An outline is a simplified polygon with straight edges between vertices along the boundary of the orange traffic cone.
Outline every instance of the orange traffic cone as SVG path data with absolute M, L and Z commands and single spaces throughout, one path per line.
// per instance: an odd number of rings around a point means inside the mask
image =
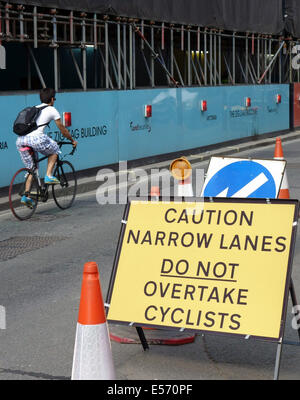
M 101 289 L 97 264 L 94 262 L 87 262 L 84 266 L 81 294 L 74 352 L 72 372 L 72 380 L 110 380 L 115 379 L 115 373 L 112 358 L 111 347 Z
M 287 178 L 286 169 L 282 180 L 280 189 L 278 197 L 280 199 L 288 199 L 290 198 L 288 181 Z M 276 140 L 274 155 L 274 157 L 272 158 L 279 160 L 284 160 L 284 158 L 281 140 L 280 137 L 277 137 Z
M 160 195 L 160 190 L 158 186 L 153 186 L 151 187 L 150 196 L 156 200 L 158 200 Z

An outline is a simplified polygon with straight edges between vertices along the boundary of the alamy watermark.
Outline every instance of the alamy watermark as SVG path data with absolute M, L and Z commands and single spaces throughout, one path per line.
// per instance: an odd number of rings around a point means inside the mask
M 292 54 L 296 54 L 292 59 L 292 68 L 296 70 L 298 70 L 300 67 L 300 45 L 298 44 L 294 46 L 293 46 L 292 50 Z
M 291 324 L 293 329 L 298 330 L 300 327 L 300 305 L 296 305 L 292 307 L 292 314 L 294 314 L 294 316 Z
M 166 201 L 178 196 L 182 187 L 182 183 L 192 185 L 194 197 L 200 198 L 204 182 L 204 169 L 198 169 L 190 170 L 190 176 L 183 181 L 174 178 L 169 169 L 165 168 L 161 169 L 155 168 L 148 170 L 142 168 L 128 169 L 128 165 L 126 161 L 120 161 L 118 172 L 108 168 L 100 169 L 96 176 L 96 180 L 100 185 L 96 192 L 96 199 L 99 204 L 127 204 L 128 197 L 149 197 L 152 187 L 158 187 L 160 196 Z M 183 171 L 177 170 L 173 170 L 173 174 L 179 176 Z M 186 197 L 189 195 L 184 195 L 181 197 Z
M 0 305 L 0 329 L 6 329 L 6 311 L 5 307 Z

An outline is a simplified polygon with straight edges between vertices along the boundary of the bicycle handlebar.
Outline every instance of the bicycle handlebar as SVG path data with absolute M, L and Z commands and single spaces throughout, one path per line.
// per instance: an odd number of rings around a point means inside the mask
M 58 146 L 61 148 L 62 145 L 68 144 L 73 145 L 73 143 L 69 141 L 67 142 L 63 141 L 59 141 L 58 143 L 57 141 Z M 78 147 L 73 147 L 73 148 L 70 154 L 68 155 L 73 155 L 77 148 Z
M 68 141 L 58 141 L 57 143 L 60 147 L 65 144 L 72 144 L 72 142 Z

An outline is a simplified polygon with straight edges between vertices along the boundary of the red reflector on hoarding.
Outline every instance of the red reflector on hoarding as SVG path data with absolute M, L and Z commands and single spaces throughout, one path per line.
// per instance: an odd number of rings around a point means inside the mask
M 63 115 L 63 123 L 65 127 L 67 127 L 71 126 L 71 112 L 64 112 Z
M 278 94 L 276 96 L 276 102 L 277 104 L 281 103 L 281 96 L 282 95 Z
M 207 111 L 207 101 L 205 100 L 201 100 L 201 111 Z
M 250 107 L 251 105 L 251 98 L 247 97 L 245 101 L 245 105 L 246 107 Z
M 152 117 L 152 106 L 150 105 L 145 105 L 144 110 L 144 116 L 147 118 Z

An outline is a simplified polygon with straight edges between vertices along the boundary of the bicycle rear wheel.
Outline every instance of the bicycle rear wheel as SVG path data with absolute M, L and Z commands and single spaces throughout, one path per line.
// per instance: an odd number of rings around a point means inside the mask
M 54 200 L 57 206 L 62 209 L 66 209 L 71 207 L 74 201 L 76 195 L 77 187 L 77 180 L 75 170 L 72 164 L 68 161 L 62 161 L 56 167 L 54 172 L 54 176 L 60 181 L 60 184 L 52 185 L 52 192 Z
M 22 168 L 15 173 L 10 184 L 9 191 L 9 202 L 10 208 L 13 214 L 17 219 L 21 220 L 25 220 L 30 218 L 34 213 L 37 207 L 38 202 L 39 190 L 39 186 L 36 178 L 34 174 L 30 170 L 26 168 Z M 21 203 L 22 196 L 25 195 L 25 190 L 27 197 L 33 200 L 33 204 L 29 206 Z M 27 181 L 27 192 L 25 187 Z

